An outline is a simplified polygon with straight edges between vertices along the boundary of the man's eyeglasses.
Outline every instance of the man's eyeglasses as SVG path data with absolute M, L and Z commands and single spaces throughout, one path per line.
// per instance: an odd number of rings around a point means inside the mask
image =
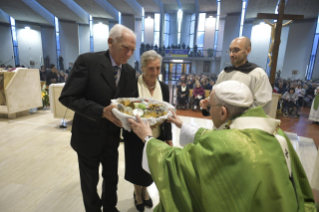
M 236 54 L 240 52 L 241 51 L 245 50 L 247 49 L 242 49 L 236 48 L 234 49 L 230 49 L 226 51 L 228 55 L 229 54 L 230 56 L 231 53 Z

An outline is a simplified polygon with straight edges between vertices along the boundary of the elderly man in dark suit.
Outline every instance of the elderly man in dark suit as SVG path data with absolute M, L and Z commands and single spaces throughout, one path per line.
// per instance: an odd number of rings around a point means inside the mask
M 76 61 L 59 99 L 62 104 L 75 111 L 72 129 L 71 145 L 78 155 L 81 185 L 84 203 L 86 211 L 95 212 L 100 211 L 103 205 L 103 212 L 111 212 L 116 211 L 117 197 L 118 171 L 118 151 L 121 122 L 112 114 L 113 105 L 110 105 L 112 99 L 122 97 L 133 97 L 136 93 L 135 71 L 130 65 L 126 64 L 128 60 L 134 53 L 136 42 L 136 36 L 131 30 L 121 25 L 115 25 L 111 30 L 108 40 L 109 50 L 105 52 L 87 53 L 79 56 Z M 103 178 L 102 197 L 100 198 L 97 192 L 97 186 L 99 179 L 99 165 L 102 164 L 102 174 Z

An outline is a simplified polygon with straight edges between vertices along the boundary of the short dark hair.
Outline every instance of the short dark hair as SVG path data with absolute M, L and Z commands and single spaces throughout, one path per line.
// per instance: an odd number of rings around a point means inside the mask
M 55 65 L 54 64 L 50 64 L 50 67 L 51 69 L 55 67 Z

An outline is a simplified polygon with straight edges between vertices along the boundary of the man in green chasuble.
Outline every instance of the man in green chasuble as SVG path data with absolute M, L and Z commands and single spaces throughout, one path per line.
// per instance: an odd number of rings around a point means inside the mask
M 252 108 L 253 96 L 248 87 L 244 83 L 229 80 L 215 85 L 210 96 L 208 107 L 215 129 L 197 128 L 180 120 L 175 113 L 168 120 L 181 129 L 180 142 L 185 148 L 172 147 L 150 136 L 152 132 L 148 124 L 143 123 L 139 116 L 136 121 L 129 119 L 132 129 L 145 143 L 142 167 L 151 174 L 159 191 L 160 202 L 153 211 L 166 212 L 258 212 L 292 212 L 315 211 L 314 198 L 306 174 L 290 141 L 283 131 L 279 127 L 281 121 L 267 117 L 261 106 Z

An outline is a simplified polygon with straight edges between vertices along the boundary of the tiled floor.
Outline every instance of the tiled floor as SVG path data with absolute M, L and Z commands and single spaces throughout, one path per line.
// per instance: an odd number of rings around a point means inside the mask
M 65 130 L 58 129 L 61 121 L 54 118 L 50 111 L 38 111 L 37 113 L 26 116 L 19 117 L 13 120 L 0 118 L 0 185 L 0 212 L 83 212 L 84 210 L 80 188 L 79 179 L 78 167 L 76 154 L 69 145 L 71 133 L 69 127 Z M 133 186 L 124 179 L 124 153 L 123 144 L 121 144 L 119 150 L 119 161 L 118 209 L 123 212 L 131 212 L 136 211 L 133 202 Z M 298 138 L 296 134 L 288 134 L 294 144 L 299 155 L 302 157 L 306 155 L 309 159 L 302 160 L 308 176 L 312 173 L 311 167 L 315 153 L 311 140 L 301 137 Z M 185 117 L 181 117 L 185 122 L 189 122 L 201 127 L 212 128 L 212 122 L 207 119 Z M 155 204 L 159 201 L 157 190 L 153 183 L 149 189 L 150 194 Z M 175 146 L 179 146 L 178 141 L 179 129 L 173 126 L 173 142 Z M 149 208 L 144 211 L 151 211 Z M 70 126 L 70 121 L 66 123 Z

